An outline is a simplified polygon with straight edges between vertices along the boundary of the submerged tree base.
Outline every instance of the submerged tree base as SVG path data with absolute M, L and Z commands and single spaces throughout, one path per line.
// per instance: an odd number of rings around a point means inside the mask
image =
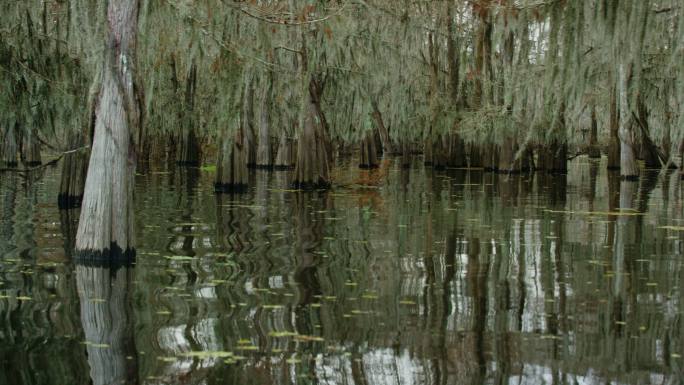
M 218 183 L 214 183 L 214 191 L 219 194 L 224 193 L 245 193 L 248 189 L 248 184 L 236 184 Z
M 75 250 L 73 257 L 74 261 L 79 264 L 90 265 L 106 265 L 111 266 L 112 264 L 125 265 L 129 265 L 134 263 L 136 258 L 136 250 L 133 248 L 121 249 L 116 243 L 112 243 L 108 249 L 100 250 L 94 250 L 90 249 L 82 250 Z

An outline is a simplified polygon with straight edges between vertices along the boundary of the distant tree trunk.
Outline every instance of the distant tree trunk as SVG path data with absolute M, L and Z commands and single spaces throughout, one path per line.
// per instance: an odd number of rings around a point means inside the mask
M 314 96 L 309 92 L 306 101 L 304 123 L 298 138 L 297 149 L 297 156 L 294 174 L 293 184 L 296 188 L 309 189 L 326 188 L 330 187 L 329 165 L 325 135 L 314 100 Z
M 484 156 L 484 165 L 483 163 L 484 170 L 488 172 L 497 171 L 499 166 L 500 158 L 499 154 L 500 148 L 496 145 L 492 143 L 488 143 L 485 147 L 486 148 Z
M 294 165 L 294 141 L 288 135 L 285 131 L 283 131 L 279 142 L 277 153 L 274 165 L 275 169 L 284 170 L 292 169 Z
M 403 139 L 401 147 L 402 152 L 401 153 L 401 168 L 406 169 L 410 168 L 411 166 L 411 158 L 410 147 L 407 140 Z
M 612 86 L 610 94 L 609 131 L 610 135 L 608 149 L 608 159 L 607 168 L 610 170 L 620 170 L 620 149 L 619 128 L 620 122 L 618 101 L 617 98 L 617 91 L 615 86 Z
M 197 82 L 197 66 L 193 60 L 186 81 L 186 85 L 184 105 L 182 114 L 183 118 L 181 123 L 183 126 L 182 136 L 180 142 L 180 152 L 177 164 L 189 166 L 200 166 L 200 157 L 201 151 L 199 141 L 196 132 L 196 120 L 194 114 L 195 98 Z
M 260 109 L 260 116 L 258 142 L 258 145 L 256 157 L 256 165 L 258 168 L 271 169 L 273 165 L 270 130 L 270 116 L 269 111 L 272 98 L 272 84 L 269 79 L 268 84 L 265 88 L 263 96 L 261 100 Z
M 377 155 L 376 150 L 375 135 L 371 132 L 366 132 L 361 142 L 360 162 L 359 167 L 363 169 L 368 169 L 377 168 L 379 164 Z
M 684 140 L 683 138 L 679 146 L 680 163 L 679 168 L 679 172 L 681 176 L 681 180 L 682 178 L 684 181 Z
M 567 173 L 567 159 L 568 153 L 567 144 L 556 139 L 551 142 L 543 146 L 545 147 L 539 149 L 538 154 L 538 158 L 537 169 L 545 171 L 548 173 L 557 174 L 563 174 Z
M 5 131 L 2 136 L 2 141 L 0 144 L 0 163 L 5 166 L 10 167 L 16 167 L 18 163 L 17 160 L 17 156 L 19 149 L 19 145 L 17 128 L 15 124 L 10 124 Z
M 469 168 L 480 168 L 484 167 L 483 160 L 482 150 L 480 146 L 474 143 L 470 143 L 468 147 L 469 147 Z
M 257 148 L 255 128 L 254 99 L 254 88 L 250 79 L 247 82 L 243 100 L 242 125 L 243 125 L 242 130 L 244 137 L 244 142 L 246 154 L 247 164 L 248 167 L 254 167 L 257 162 L 256 156 Z
M 445 170 L 447 166 L 448 150 L 448 144 L 446 143 L 447 139 L 444 135 L 437 135 L 432 141 L 430 148 L 432 153 L 432 165 L 435 170 Z
M 637 112 L 638 114 L 635 120 L 641 132 L 640 151 L 641 157 L 644 161 L 645 167 L 652 169 L 659 168 L 662 166 L 658 147 L 654 144 L 649 135 L 649 124 L 648 120 L 649 116 L 648 110 L 641 96 L 637 96 Z
M 80 207 L 83 197 L 85 183 L 88 166 L 88 157 L 89 153 L 86 149 L 66 154 L 62 161 L 62 167 L 58 200 L 58 205 L 60 209 L 66 209 Z M 84 142 L 80 133 L 75 133 L 70 136 L 69 146 L 74 149 L 83 146 Z
M 499 162 L 498 171 L 502 173 L 519 173 L 521 170 L 521 160 L 516 158 L 518 147 L 516 139 L 512 137 L 507 137 L 502 144 L 500 150 L 500 155 Z
M 226 135 L 222 140 L 219 152 L 217 166 L 216 179 L 214 185 L 216 193 L 241 192 L 247 190 L 248 181 L 247 154 L 242 126 L 238 125 L 237 132 L 231 137 Z
M 632 71 L 624 68 L 624 65 L 621 65 L 619 71 L 619 95 L 620 117 L 619 131 L 620 147 L 620 174 L 622 179 L 631 180 L 636 180 L 639 176 L 639 171 L 636 158 L 635 137 L 634 126 L 635 122 L 630 115 L 630 110 L 628 100 L 629 85 L 631 74 L 626 72 Z
M 133 191 L 136 160 L 134 134 L 139 128 L 140 110 L 134 90 L 137 24 L 139 5 L 138 0 L 110 0 L 107 9 L 107 29 L 101 92 L 98 101 L 95 116 L 95 129 L 75 247 L 77 258 L 98 260 L 129 259 L 135 256 L 134 233 Z
M 377 102 L 372 102 L 372 109 L 373 107 L 372 117 L 374 121 L 379 135 L 381 140 L 382 147 L 382 151 L 383 155 L 390 155 L 394 153 L 394 149 L 389 136 L 389 131 L 385 125 L 381 114 L 378 107 Z
M 601 158 L 601 152 L 598 143 L 598 126 L 596 112 L 596 107 L 592 105 L 591 118 L 591 123 L 590 132 L 589 145 L 587 151 L 589 158 Z
M 434 166 L 435 155 L 433 138 L 429 135 L 423 142 L 423 157 L 424 161 L 423 162 L 425 166 Z M 404 151 L 404 145 L 402 142 L 402 156 Z
M 30 167 L 35 166 L 42 164 L 40 148 L 40 144 L 33 129 L 27 133 L 27 135 L 21 137 L 21 146 L 20 157 L 23 164 Z
M 467 161 L 464 141 L 460 138 L 458 134 L 453 132 L 448 135 L 448 147 L 447 166 L 450 167 L 460 168 L 467 167 Z

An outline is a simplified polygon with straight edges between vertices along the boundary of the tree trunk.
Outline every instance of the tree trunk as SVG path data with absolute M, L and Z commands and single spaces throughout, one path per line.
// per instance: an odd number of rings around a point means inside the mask
M 650 137 L 650 133 L 648 120 L 649 116 L 648 110 L 641 97 L 637 96 L 637 109 L 638 115 L 636 119 L 637 127 L 639 127 L 641 131 L 640 152 L 646 168 L 653 169 L 659 169 L 662 165 L 658 147 L 653 142 Z
M 634 122 L 630 115 L 630 110 L 628 102 L 628 95 L 630 76 L 622 64 L 619 70 L 619 96 L 620 118 L 619 130 L 620 148 L 620 174 L 622 179 L 631 180 L 636 180 L 639 176 L 639 171 L 636 158 Z
M 500 150 L 497 145 L 492 143 L 488 143 L 485 147 L 486 148 L 484 156 L 484 171 L 488 172 L 498 171 L 499 161 L 499 152 Z
M 483 157 L 481 148 L 478 144 L 471 143 L 469 146 L 469 168 L 483 168 Z
M 401 168 L 406 169 L 407 169 L 411 167 L 411 160 L 410 147 L 406 139 L 405 138 L 402 142 L 402 146 L 401 147 L 402 151 L 401 162 Z
M 255 121 L 254 106 L 254 88 L 250 79 L 248 80 L 246 86 L 243 102 L 242 123 L 242 130 L 244 137 L 244 142 L 246 154 L 247 166 L 250 167 L 254 167 L 257 161 L 256 156 L 256 145 L 257 147 L 254 119 Z
M 377 155 L 376 150 L 376 145 L 374 135 L 372 132 L 367 132 L 364 137 L 361 143 L 361 160 L 358 168 L 367 169 L 377 168 L 379 164 Z
M 270 80 L 266 88 L 265 86 L 264 94 L 261 101 L 260 108 L 260 120 L 258 140 L 258 145 L 256 157 L 256 164 L 257 168 L 271 169 L 273 165 L 270 131 L 270 121 L 269 110 L 271 101 L 272 87 Z
M 394 153 L 394 151 L 389 135 L 389 131 L 385 125 L 383 119 L 376 102 L 373 102 L 372 105 L 373 110 L 372 117 L 375 122 L 376 127 L 380 137 L 382 146 L 382 152 L 384 156 L 390 155 Z
M 58 205 L 60 209 L 66 209 L 80 207 L 83 197 L 85 183 L 88 166 L 88 158 L 89 152 L 84 149 L 78 151 L 66 154 L 62 161 L 62 166 L 60 184 L 60 188 L 58 198 Z M 72 139 L 68 142 L 71 148 L 77 148 L 83 146 L 84 141 L 82 141 L 80 133 L 72 134 Z
M 182 136 L 180 142 L 180 152 L 178 160 L 178 164 L 182 165 L 195 167 L 200 165 L 200 153 L 201 151 L 199 141 L 196 134 L 196 120 L 194 114 L 195 97 L 197 81 L 197 66 L 193 61 L 186 81 L 186 85 L 184 107 L 182 114 L 183 118 L 181 123 L 184 128 L 182 132 Z
M 293 168 L 294 164 L 294 150 L 293 139 L 291 139 L 285 131 L 283 131 L 280 139 L 274 167 L 279 170 L 288 170 Z
M 330 184 L 328 156 L 323 129 L 313 100 L 311 94 L 307 98 L 304 123 L 298 139 L 297 148 L 297 157 L 293 182 L 294 187 L 304 189 L 330 188 Z
M 432 165 L 435 170 L 445 170 L 447 165 L 448 151 L 448 144 L 446 143 L 446 139 L 444 135 L 438 135 L 432 142 L 431 150 L 432 152 Z
M 591 117 L 591 123 L 590 132 L 589 145 L 587 151 L 589 158 L 601 158 L 601 153 L 600 148 L 598 144 L 598 126 L 595 106 L 592 106 Z
M 507 137 L 502 144 L 500 149 L 501 149 L 499 161 L 498 172 L 503 173 L 519 173 L 521 170 L 521 160 L 516 158 L 518 147 L 516 139 L 513 137 Z
M 215 192 L 219 193 L 242 192 L 247 189 L 248 181 L 247 154 L 244 137 L 240 126 L 237 131 L 232 137 L 225 137 L 222 141 L 219 153 L 217 168 L 216 179 L 214 184 Z
M 464 141 L 459 137 L 457 133 L 449 133 L 448 136 L 448 145 L 447 166 L 449 167 L 460 168 L 467 167 L 467 160 Z
M 434 150 L 435 145 L 432 138 L 429 135 L 423 142 L 423 162 L 425 166 L 433 166 L 435 157 Z M 402 142 L 402 156 L 403 154 L 405 145 Z
M 16 167 L 18 163 L 17 162 L 17 155 L 19 150 L 18 139 L 18 135 L 16 125 L 8 125 L 7 130 L 3 133 L 2 140 L 0 144 L 0 164 L 9 167 Z
M 608 159 L 607 168 L 610 170 L 620 170 L 620 140 L 618 135 L 620 122 L 617 96 L 617 92 L 615 86 L 611 87 L 610 103 L 609 126 L 610 138 L 608 148 Z
M 140 107 L 134 94 L 134 78 L 138 11 L 139 7 L 138 0 L 110 0 L 107 9 L 107 30 L 103 70 L 102 87 L 95 114 L 95 129 L 75 247 L 77 258 L 97 260 L 130 259 L 135 256 L 134 231 L 133 191 L 136 160 L 134 134 L 139 127 Z
M 25 166 L 32 167 L 42 164 L 40 148 L 40 144 L 36 136 L 36 134 L 33 130 L 29 130 L 28 135 L 23 136 L 21 139 L 21 146 L 20 157 L 22 162 Z

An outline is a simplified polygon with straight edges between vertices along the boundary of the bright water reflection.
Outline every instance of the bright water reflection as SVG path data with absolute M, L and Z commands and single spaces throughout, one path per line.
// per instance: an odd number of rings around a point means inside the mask
M 598 165 L 579 158 L 567 176 L 502 176 L 457 170 L 435 172 L 418 167 L 405 172 L 395 167 L 381 189 L 339 188 L 330 192 L 299 193 L 287 190 L 285 173 L 255 172 L 249 194 L 214 196 L 211 172 L 177 169 L 138 177 L 136 189 L 138 256 L 135 266 L 77 266 L 69 261 L 78 212 L 56 210 L 57 171 L 52 169 L 28 178 L 3 174 L 0 183 L 0 383 L 5 384 L 389 384 L 526 384 L 681 383 L 684 336 L 682 329 L 682 248 L 683 230 L 681 184 L 676 174 L 645 177 L 639 183 L 621 182 Z M 357 169 L 345 166 L 339 174 L 357 174 Z

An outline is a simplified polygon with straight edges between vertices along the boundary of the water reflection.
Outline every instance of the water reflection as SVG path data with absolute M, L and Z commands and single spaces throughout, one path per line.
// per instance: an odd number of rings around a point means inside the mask
M 84 333 L 87 356 L 87 361 L 90 367 L 90 375 L 93 385 L 138 384 L 137 352 L 134 335 L 134 318 L 132 308 L 132 283 L 134 279 L 134 270 L 128 266 L 101 267 L 78 264 L 76 268 L 76 278 L 80 307 L 81 321 Z
M 679 383 L 684 342 L 682 331 L 682 213 L 681 184 L 676 173 L 647 175 L 638 182 L 624 182 L 596 162 L 579 158 L 565 177 L 542 174 L 503 175 L 463 170 L 404 169 L 395 161 L 381 186 L 356 186 L 307 193 L 288 190 L 287 173 L 254 172 L 250 191 L 237 195 L 213 195 L 211 172 L 187 168 L 151 172 L 137 178 L 136 203 L 139 249 L 135 267 L 73 266 L 69 258 L 78 211 L 58 211 L 53 201 L 58 178 L 51 173 L 32 181 L 1 179 L 3 217 L 0 226 L 0 363 L 0 383 L 44 384 L 57 383 L 232 384 L 342 384 Z M 343 172 L 358 173 L 354 164 Z

